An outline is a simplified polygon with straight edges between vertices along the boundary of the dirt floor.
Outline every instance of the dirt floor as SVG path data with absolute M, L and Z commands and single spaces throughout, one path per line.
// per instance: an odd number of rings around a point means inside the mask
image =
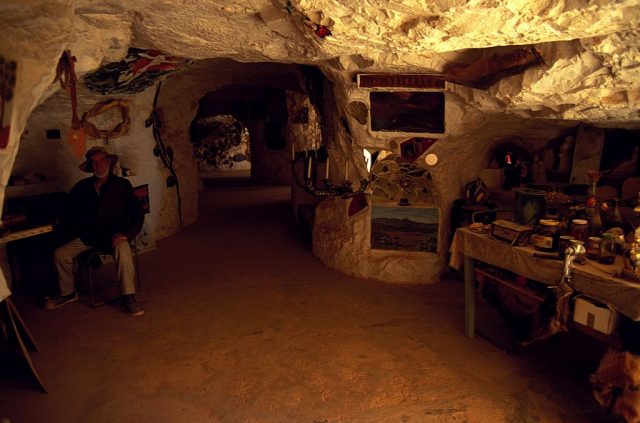
M 5 367 L 0 383 L 0 415 L 13 423 L 51 422 L 285 422 L 615 422 L 594 401 L 588 379 L 605 347 L 581 334 L 563 335 L 512 354 L 480 337 L 468 339 L 464 336 L 463 282 L 452 277 L 432 286 L 402 287 L 353 278 L 329 269 L 313 257 L 292 217 L 288 188 L 229 183 L 208 188 L 201 196 L 201 219 L 175 236 L 157 242 L 158 248 L 140 256 L 143 291 L 137 296 L 147 313 L 137 319 L 121 313 L 116 303 L 93 309 L 87 306 L 87 298 L 54 311 L 43 311 L 36 296 L 18 289 L 13 300 L 42 349 L 31 355 L 50 393 L 42 393 L 15 360 L 4 359 Z

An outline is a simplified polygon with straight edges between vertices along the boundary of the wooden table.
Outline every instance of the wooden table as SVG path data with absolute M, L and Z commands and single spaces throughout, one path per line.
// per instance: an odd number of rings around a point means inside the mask
M 451 255 L 450 264 L 453 268 L 460 269 L 464 264 L 465 296 L 465 333 L 468 338 L 475 337 L 475 259 L 514 272 L 527 278 L 551 285 L 559 283 L 562 278 L 563 262 L 544 258 L 534 257 L 535 250 L 531 247 L 514 247 L 494 239 L 487 234 L 476 233 L 466 228 L 458 228 L 456 232 L 450 248 Z M 604 265 L 587 261 L 587 265 L 574 265 L 573 282 L 575 291 L 607 304 L 613 309 L 635 321 L 640 321 L 640 284 L 613 276 L 617 268 L 613 265 Z

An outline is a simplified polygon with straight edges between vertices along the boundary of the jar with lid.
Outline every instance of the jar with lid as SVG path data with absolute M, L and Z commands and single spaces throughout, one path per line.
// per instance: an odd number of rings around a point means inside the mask
M 613 233 L 604 233 L 602 236 L 600 255 L 598 261 L 603 264 L 613 264 L 615 260 L 615 237 Z
M 600 256 L 602 239 L 599 237 L 595 237 L 593 236 L 588 238 L 585 246 L 587 258 L 591 260 L 598 260 Z
M 558 227 L 559 223 L 557 220 L 549 219 L 540 219 L 538 228 L 535 233 L 530 237 L 534 245 L 535 249 L 546 252 L 554 252 L 558 250 L 558 244 L 559 234 Z
M 569 235 L 576 239 L 584 241 L 586 240 L 588 231 L 588 221 L 585 219 L 573 219 L 570 226 Z

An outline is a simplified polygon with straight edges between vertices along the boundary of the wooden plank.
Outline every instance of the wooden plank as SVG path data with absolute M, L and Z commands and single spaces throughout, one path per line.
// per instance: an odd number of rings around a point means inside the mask
M 476 269 L 475 272 L 483 275 L 489 279 L 506 287 L 524 295 L 528 297 L 536 300 L 540 302 L 545 302 L 545 297 L 530 289 L 523 286 L 518 285 L 514 283 L 500 278 L 487 272 L 480 269 Z
M 613 347 L 620 349 L 622 345 L 622 343 L 619 335 L 615 332 L 609 335 L 603 333 L 595 330 L 589 327 L 576 322 L 571 319 L 568 323 L 570 329 L 576 330 L 590 336 L 595 338 L 602 342 L 607 344 Z
M 35 379 L 42 390 L 48 394 L 48 390 L 39 375 L 32 360 L 28 350 L 22 338 L 21 333 L 25 333 L 17 326 L 14 316 L 15 309 L 8 298 L 0 304 L 0 305 L 4 310 L 3 314 L 6 320 L 7 328 L 10 333 L 15 339 L 22 355 L 28 365 L 32 375 Z M 22 324 L 24 323 L 20 317 L 19 320 Z M 29 340 L 33 342 L 33 339 Z
M 33 336 L 29 330 L 26 324 L 18 312 L 10 297 L 5 299 L 5 301 L 12 318 L 15 320 L 16 327 L 24 339 L 26 346 L 31 350 L 36 352 L 40 350 Z

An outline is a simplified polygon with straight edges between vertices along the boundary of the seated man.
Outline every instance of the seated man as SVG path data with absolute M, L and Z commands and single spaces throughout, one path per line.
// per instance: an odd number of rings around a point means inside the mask
M 93 173 L 93 176 L 83 179 L 76 183 L 67 196 L 61 220 L 61 228 L 70 241 L 55 250 L 54 259 L 59 281 L 59 296 L 48 299 L 43 307 L 49 311 L 79 299 L 75 290 L 73 263 L 77 255 L 92 247 L 113 251 L 124 309 L 128 315 L 139 316 L 145 313 L 135 301 L 135 269 L 129 241 L 133 239 L 141 230 L 144 218 L 144 213 L 129 181 L 113 174 L 112 169 L 118 157 L 109 153 L 102 147 L 94 147 L 86 152 L 86 161 L 79 166 L 82 171 Z

